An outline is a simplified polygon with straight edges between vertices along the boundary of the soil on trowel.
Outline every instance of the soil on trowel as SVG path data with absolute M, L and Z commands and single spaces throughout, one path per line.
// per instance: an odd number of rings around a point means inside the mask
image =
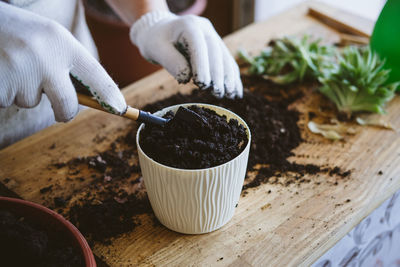
M 151 125 L 146 125 L 140 136 L 140 145 L 146 155 L 154 160 L 162 164 L 172 167 L 184 169 L 200 169 L 213 167 L 227 162 L 233 159 L 243 151 L 247 144 L 248 140 L 244 126 L 238 123 L 236 119 L 227 120 L 226 116 L 219 115 L 214 111 L 207 108 L 199 107 L 194 105 L 187 108 L 199 115 L 204 126 L 194 121 L 186 121 L 174 116 L 173 112 L 169 112 L 162 117 L 171 120 L 165 126 Z

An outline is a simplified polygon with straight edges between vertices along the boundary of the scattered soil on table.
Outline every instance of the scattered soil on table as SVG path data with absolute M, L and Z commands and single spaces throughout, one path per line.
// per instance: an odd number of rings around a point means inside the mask
M 290 108 L 291 103 L 303 96 L 302 92 L 294 87 L 281 88 L 262 80 L 245 77 L 244 82 L 247 88 L 252 90 L 245 90 L 243 99 L 232 100 L 227 98 L 219 99 L 213 96 L 208 91 L 194 90 L 190 95 L 176 94 L 168 98 L 146 106 L 142 109 L 153 112 L 172 105 L 186 103 L 204 103 L 216 105 L 229 109 L 240 116 L 249 126 L 252 136 L 246 181 L 243 189 L 253 188 L 265 183 L 285 185 L 309 183 L 311 178 L 305 174 L 316 175 L 322 174 L 333 177 L 335 183 L 350 176 L 351 171 L 344 171 L 334 166 L 320 166 L 313 164 L 302 164 L 288 161 L 289 157 L 294 155 L 292 150 L 303 142 L 298 124 L 300 113 Z M 73 222 L 90 241 L 110 242 L 110 238 L 132 230 L 141 223 L 138 218 L 140 214 L 148 214 L 157 222 L 153 214 L 142 180 L 137 160 L 136 141 L 137 124 L 133 124 L 131 130 L 125 135 L 112 142 L 109 149 L 93 156 L 76 158 L 69 161 L 55 164 L 53 168 L 67 168 L 71 175 L 70 180 L 78 179 L 86 181 L 90 178 L 90 183 L 78 199 L 70 203 L 70 199 L 65 199 L 67 208 L 57 209 Z M 92 169 L 90 176 L 85 176 L 79 171 L 84 168 Z
M 53 166 L 59 168 L 67 167 L 81 181 L 90 180 L 89 184 L 84 190 L 83 194 L 79 198 L 69 205 L 70 199 L 61 198 L 65 201 L 63 207 L 58 207 L 57 211 L 65 216 L 83 233 L 90 243 L 97 241 L 108 244 L 111 238 L 130 231 L 140 224 L 140 220 L 134 217 L 141 214 L 152 214 L 152 210 L 145 190 L 143 186 L 142 178 L 139 176 L 140 168 L 137 163 L 137 153 L 131 141 L 127 142 L 126 138 L 119 138 L 112 143 L 110 149 L 93 156 L 76 158 L 61 164 L 58 163 Z M 83 177 L 79 170 L 86 167 L 92 171 L 90 177 Z M 120 149 L 121 144 L 124 144 L 125 149 Z M 57 207 L 51 206 L 54 210 Z M 77 178 L 69 178 L 73 180 Z
M 23 218 L 4 210 L 0 210 L 0 256 L 2 266 L 39 266 L 43 267 L 50 266 L 85 266 L 83 256 L 79 250 L 73 246 L 67 237 L 59 232 L 50 233 L 41 227 Z
M 273 176 L 282 176 L 282 173 L 292 172 L 296 174 L 293 176 L 284 176 L 288 179 L 282 183 L 286 185 L 293 183 L 297 183 L 310 182 L 306 179 L 300 179 L 306 174 L 310 174 L 325 173 L 331 176 L 335 175 L 342 179 L 349 176 L 352 171 L 343 171 L 338 167 L 324 167 L 313 164 L 299 164 L 295 162 L 289 162 L 287 158 L 294 155 L 292 151 L 295 148 L 303 141 L 298 127 L 299 113 L 295 110 L 288 109 L 288 106 L 304 95 L 298 90 L 293 91 L 288 88 L 283 88 L 274 86 L 267 82 L 260 81 L 259 79 L 254 80 L 247 78 L 246 82 L 255 88 L 251 91 L 245 89 L 243 99 L 235 99 L 233 100 L 225 98 L 221 99 L 216 98 L 206 91 L 195 90 L 189 95 L 177 94 L 168 98 L 146 106 L 144 109 L 153 112 L 157 111 L 165 107 L 181 103 L 204 103 L 216 105 L 229 109 L 238 115 L 246 122 L 250 129 L 252 136 L 248 166 L 248 171 L 258 170 L 258 175 L 250 181 L 246 181 L 244 189 L 255 187 L 267 182 L 276 183 L 276 181 L 270 181 L 269 178 Z M 266 86 L 271 89 L 272 95 L 264 95 Z M 130 138 L 134 138 L 136 132 L 132 130 Z M 260 164 L 266 167 L 257 168 Z M 268 100 L 267 98 L 274 99 L 273 101 Z M 260 86 L 263 82 L 265 86 Z
M 338 167 L 322 167 L 317 165 L 311 164 L 299 164 L 295 163 L 291 163 L 279 166 L 273 164 L 268 167 L 263 167 L 259 169 L 257 174 L 254 179 L 244 185 L 243 188 L 244 190 L 250 188 L 256 187 L 264 183 L 276 184 L 279 183 L 285 186 L 289 186 L 291 184 L 295 184 L 308 183 L 312 180 L 305 178 L 305 174 L 316 175 L 314 174 L 324 173 L 330 176 L 336 176 L 343 179 L 350 176 L 351 171 L 343 171 Z M 282 172 L 287 173 L 293 173 L 293 175 L 289 175 L 285 176 L 284 183 L 280 182 L 278 178 L 282 177 Z M 281 168 L 278 167 L 285 167 L 285 171 Z
M 225 163 L 237 157 L 244 149 L 248 142 L 245 128 L 235 119 L 227 120 L 226 116 L 221 116 L 212 110 L 193 105 L 186 108 L 198 114 L 207 124 L 207 127 L 199 127 L 178 118 L 174 118 L 174 113 L 170 111 L 163 116 L 171 121 L 164 126 L 152 125 L 147 125 L 142 131 L 140 137 L 140 144 L 145 154 L 154 160 L 162 164 L 172 167 L 184 169 L 200 169 L 214 167 Z
M 103 192 L 109 195 L 104 198 L 104 200 L 97 203 L 83 203 L 83 205 L 74 205 L 69 212 L 69 218 L 71 222 L 77 226 L 82 233 L 91 241 L 100 241 L 106 244 L 109 243 L 111 237 L 116 237 L 123 233 L 133 230 L 136 226 L 140 225 L 140 221 L 134 218 L 137 215 L 151 212 L 151 208 L 147 198 L 134 194 L 129 194 L 123 190 L 116 193 L 111 190 L 107 190 Z

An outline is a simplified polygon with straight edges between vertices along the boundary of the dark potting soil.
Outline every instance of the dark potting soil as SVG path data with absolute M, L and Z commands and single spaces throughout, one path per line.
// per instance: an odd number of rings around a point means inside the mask
M 208 168 L 220 165 L 233 159 L 239 155 L 244 149 L 248 142 L 245 128 L 235 119 L 231 119 L 227 122 L 227 117 L 219 115 L 214 111 L 210 109 L 193 105 L 186 108 L 198 114 L 209 125 L 206 127 L 186 122 L 177 118 L 173 119 L 175 114 L 171 111 L 162 116 L 167 119 L 172 119 L 164 126 L 152 125 L 148 125 L 141 131 L 140 140 L 140 145 L 145 154 L 157 162 L 172 167 L 184 169 L 199 169 Z
M 80 181 L 91 180 L 83 196 L 64 213 L 64 207 L 57 210 L 67 217 L 85 236 L 90 244 L 94 241 L 97 241 L 109 244 L 111 237 L 116 237 L 123 233 L 133 230 L 141 222 L 134 217 L 143 213 L 151 214 L 152 210 L 145 190 L 142 185 L 142 178 L 132 179 L 128 182 L 127 180 L 134 174 L 140 173 L 140 168 L 135 162 L 131 162 L 132 158 L 138 157 L 136 151 L 131 147 L 135 142 L 127 144 L 125 138 L 119 138 L 111 144 L 111 148 L 94 156 L 75 158 L 63 164 L 55 164 L 54 167 L 59 168 L 68 167 L 76 176 L 70 180 L 77 179 Z M 91 171 L 90 177 L 83 177 L 79 170 L 83 166 L 88 167 Z M 121 186 L 127 184 L 135 190 L 129 193 Z M 122 143 L 126 144 L 130 148 L 122 150 L 116 147 Z M 65 202 L 69 201 L 64 199 Z
M 300 164 L 288 161 L 287 158 L 293 155 L 292 150 L 298 146 L 302 141 L 299 128 L 297 124 L 300 115 L 297 111 L 289 109 L 288 105 L 303 95 L 296 89 L 290 95 L 290 88 L 269 88 L 273 85 L 257 80 L 249 80 L 245 78 L 244 83 L 253 90 L 245 90 L 243 99 L 230 100 L 226 98 L 220 99 L 214 97 L 207 91 L 195 90 L 189 95 L 177 94 L 158 102 L 145 106 L 144 110 L 154 112 L 168 106 L 184 103 L 205 103 L 221 106 L 232 111 L 245 120 L 250 129 L 252 136 L 248 166 L 249 171 L 257 170 L 257 175 L 253 177 L 246 177 L 244 190 L 265 183 L 276 183 L 273 177 L 283 178 L 281 185 L 286 186 L 293 183 L 299 184 L 310 182 L 310 177 L 304 178 L 305 174 L 313 175 L 321 173 L 334 177 L 338 181 L 349 176 L 351 171 L 343 171 L 336 167 L 324 167 L 312 164 Z M 55 168 L 68 168 L 73 174 L 70 179 L 91 180 L 86 193 L 81 199 L 81 203 L 74 203 L 69 211 L 65 214 L 80 230 L 90 241 L 97 241 L 109 243 L 109 238 L 131 231 L 141 223 L 137 215 L 145 213 L 150 215 L 154 218 L 148 198 L 140 176 L 140 169 L 136 162 L 130 162 L 133 158 L 137 159 L 136 142 L 136 133 L 137 127 L 133 126 L 131 131 L 114 141 L 109 149 L 93 156 L 76 158 L 69 161 L 55 164 Z M 82 176 L 79 170 L 84 165 L 94 171 L 87 177 Z M 127 184 L 131 187 L 139 187 L 127 193 L 121 186 Z M 260 169 L 257 164 L 262 164 Z
M 335 175 L 341 178 L 344 178 L 350 175 L 351 171 L 343 171 L 338 167 L 323 167 L 313 164 L 299 164 L 295 162 L 289 162 L 287 158 L 294 155 L 292 151 L 295 148 L 303 141 L 301 137 L 299 126 L 297 124 L 300 115 L 296 110 L 288 109 L 289 105 L 303 96 L 298 90 L 291 93 L 289 88 L 272 87 L 272 98 L 280 100 L 269 101 L 261 92 L 265 92 L 266 87 L 271 87 L 270 83 L 256 79 L 257 80 L 246 78 L 245 83 L 250 87 L 254 87 L 253 91 L 245 90 L 242 99 L 215 98 L 210 92 L 202 90 L 195 90 L 189 95 L 177 94 L 165 99 L 149 105 L 145 106 L 144 110 L 154 112 L 166 107 L 182 103 L 205 103 L 220 106 L 232 111 L 241 117 L 247 124 L 250 129 L 252 136 L 248 166 L 248 171 L 252 171 L 259 164 L 268 165 L 268 167 L 263 167 L 255 178 L 245 184 L 244 189 L 255 187 L 261 184 L 269 182 L 269 178 L 275 175 L 288 172 L 296 173 L 298 177 L 302 177 L 306 174 L 326 173 L 331 176 Z M 285 182 L 284 184 L 308 182 L 305 179 L 290 179 L 290 183 Z M 126 138 L 133 139 L 136 132 L 132 131 Z M 282 96 L 282 91 L 287 92 Z
M 23 217 L 17 216 L 10 212 L 5 210 L 0 210 L 0 258 L 2 266 L 36 266 L 40 267 L 53 266 L 77 267 L 81 266 L 85 266 L 83 256 L 80 251 L 73 246 L 68 238 L 59 232 L 48 232 L 41 227 L 27 220 Z
M 312 181 L 308 178 L 304 178 L 305 174 L 316 175 L 314 174 L 324 173 L 330 176 L 335 176 L 341 179 L 343 179 L 347 177 L 351 174 L 351 170 L 346 171 L 342 171 L 339 167 L 323 167 L 313 164 L 300 164 L 293 162 L 280 167 L 286 168 L 284 170 L 278 168 L 279 166 L 273 164 L 268 167 L 263 167 L 259 169 L 257 174 L 255 178 L 250 181 L 243 186 L 243 190 L 250 188 L 256 187 L 264 183 L 268 183 L 273 184 L 280 183 L 285 186 L 289 186 L 291 184 L 295 184 L 308 183 Z M 293 173 L 293 175 L 285 177 L 283 184 L 277 179 L 271 179 L 274 177 L 282 177 L 282 173 Z
M 299 119 L 299 113 L 294 110 L 287 110 L 288 102 L 269 102 L 263 95 L 245 90 L 243 99 L 229 99 L 225 98 L 221 99 L 216 98 L 206 91 L 195 90 L 191 95 L 176 94 L 171 97 L 146 106 L 144 109 L 151 112 L 159 110 L 165 107 L 181 103 L 204 103 L 216 105 L 229 109 L 241 117 L 247 124 L 250 129 L 252 136 L 248 166 L 250 170 L 257 164 L 271 164 L 283 166 L 283 172 L 286 168 L 285 167 L 289 162 L 285 159 L 292 155 L 292 149 L 298 146 L 302 140 L 297 122 Z M 134 131 L 130 134 L 134 135 Z
M 74 205 L 69 212 L 69 218 L 72 223 L 77 226 L 80 231 L 91 241 L 99 241 L 109 245 L 109 238 L 118 236 L 123 233 L 133 230 L 136 226 L 140 225 L 140 221 L 136 220 L 134 216 L 145 213 L 151 213 L 151 207 L 147 197 L 143 197 L 133 194 L 128 194 L 121 189 L 118 193 L 112 192 L 117 190 L 115 187 L 114 190 L 107 190 L 103 192 L 107 195 L 103 201 L 96 203 L 85 203 L 82 205 Z

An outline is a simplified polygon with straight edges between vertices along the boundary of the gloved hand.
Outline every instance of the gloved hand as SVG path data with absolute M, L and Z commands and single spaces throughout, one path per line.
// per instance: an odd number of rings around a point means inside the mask
M 125 112 L 126 106 L 124 98 L 116 85 L 97 61 L 64 27 L 50 20 L 0 1 L 0 107 L 7 107 L 15 103 L 17 106 L 27 108 L 36 106 L 40 102 L 43 91 L 51 102 L 56 121 L 67 121 L 73 118 L 78 112 L 78 105 L 77 96 L 69 74 L 76 76 L 85 84 L 100 103 L 111 111 L 118 114 Z
M 225 94 L 232 99 L 234 96 L 242 97 L 243 93 L 243 86 L 240 77 L 239 69 L 234 59 L 208 19 L 192 15 L 178 16 L 166 11 L 154 11 L 144 15 L 131 26 L 130 35 L 132 41 L 139 49 L 143 57 L 152 62 L 160 64 L 181 83 L 186 83 L 192 78 L 195 84 L 202 88 L 213 87 L 213 91 L 215 95 L 221 97 Z

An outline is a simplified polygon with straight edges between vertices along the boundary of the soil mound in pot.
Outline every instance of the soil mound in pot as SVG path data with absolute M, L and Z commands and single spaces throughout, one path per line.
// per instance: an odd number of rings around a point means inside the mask
M 178 119 L 174 119 L 164 127 L 156 125 L 147 125 L 140 134 L 140 144 L 144 152 L 152 159 L 162 164 L 172 167 L 184 169 L 200 169 L 214 167 L 225 163 L 231 160 L 240 154 L 246 146 L 248 141 L 245 128 L 235 119 L 227 120 L 226 116 L 221 116 L 214 111 L 206 108 L 193 105 L 188 107 L 190 109 L 207 121 L 210 127 L 196 127 L 196 126 Z M 174 118 L 174 113 L 170 111 L 162 117 L 170 119 Z
M 55 233 L 48 232 L 40 227 L 22 217 L 17 216 L 5 210 L 0 210 L 0 257 L 2 266 L 38 266 L 43 267 L 50 266 L 73 267 L 85 266 L 84 259 L 79 250 L 74 247 L 66 236 L 59 232 Z

